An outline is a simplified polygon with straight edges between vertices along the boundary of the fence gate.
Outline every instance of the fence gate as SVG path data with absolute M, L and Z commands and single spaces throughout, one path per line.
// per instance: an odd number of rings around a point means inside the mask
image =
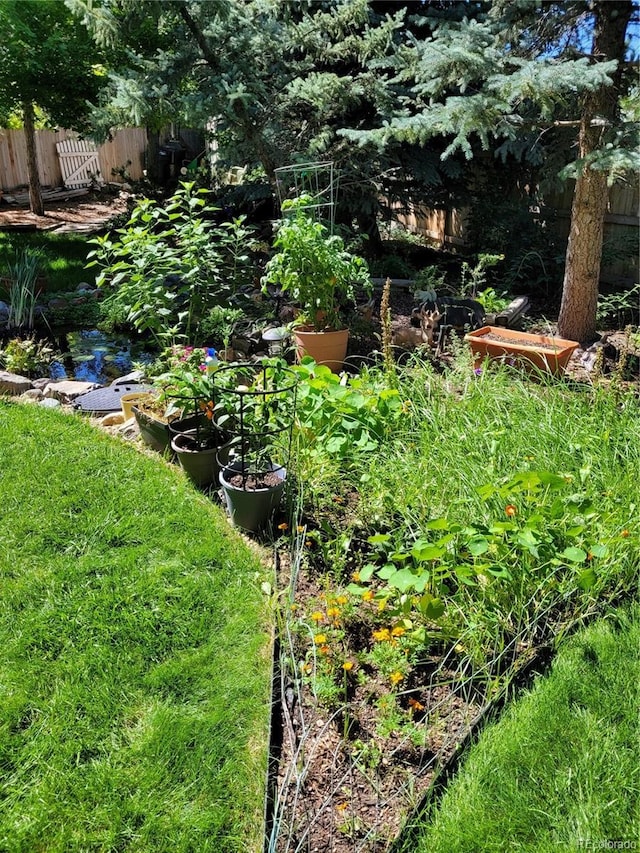
M 68 139 L 56 144 L 56 148 L 58 153 L 64 186 L 68 188 L 88 187 L 93 183 L 102 183 L 99 160 L 98 151 L 94 144 L 85 140 Z

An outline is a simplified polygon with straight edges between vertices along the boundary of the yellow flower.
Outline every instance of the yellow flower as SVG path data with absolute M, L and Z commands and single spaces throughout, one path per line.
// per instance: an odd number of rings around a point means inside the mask
M 300 533 L 304 532 L 305 528 L 303 525 L 299 525 L 296 527 L 296 531 L 299 533 Z
M 378 630 L 374 630 L 372 635 L 374 640 L 377 642 L 382 642 L 391 640 L 391 634 L 388 628 L 383 628 Z
M 347 809 L 348 805 L 346 802 L 342 802 L 344 803 L 338 803 L 335 808 L 339 811 L 343 811 Z
M 351 576 L 353 581 L 355 582 L 359 582 L 360 580 L 360 573 L 357 571 L 355 571 Z
M 339 605 L 344 605 L 347 603 L 348 599 L 347 597 L 343 595 L 339 595 L 336 599 L 336 603 Z
M 367 590 L 363 593 L 362 597 L 364 601 L 371 601 L 374 597 L 374 592 L 371 590 Z
M 327 639 L 326 635 L 321 633 L 322 634 L 317 634 L 315 637 L 315 642 L 320 645 L 326 643 Z
M 625 529 L 621 531 L 621 536 L 625 538 L 627 538 L 629 535 L 629 531 L 626 529 Z
M 394 626 L 391 631 L 391 635 L 394 637 L 398 637 L 403 636 L 406 632 L 405 628 L 401 626 Z
M 352 661 L 348 660 L 344 662 L 342 666 L 345 671 L 349 671 L 352 670 L 354 665 Z
M 319 611 L 314 611 L 311 615 L 311 619 L 316 622 L 320 622 L 324 621 L 324 617 L 325 618 L 323 613 Z
M 394 671 L 390 676 L 390 680 L 393 686 L 396 686 L 399 682 L 403 680 L 404 676 L 400 671 Z
M 340 616 L 341 611 L 338 607 L 332 606 L 327 609 L 327 616 L 334 619 Z

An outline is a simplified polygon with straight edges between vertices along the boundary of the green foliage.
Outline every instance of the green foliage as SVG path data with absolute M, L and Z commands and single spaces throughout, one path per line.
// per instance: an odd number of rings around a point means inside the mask
M 57 359 L 58 355 L 53 347 L 45 341 L 32 337 L 27 338 L 16 338 L 9 340 L 5 347 L 0 350 L 0 363 L 7 371 L 31 378 L 35 378 L 47 376 L 51 362 Z
M 245 313 L 242 309 L 219 305 L 213 305 L 201 319 L 199 332 L 201 338 L 218 347 L 227 348 L 238 323 L 245 317 Z
M 18 251 L 14 262 L 8 264 L 8 273 L 9 283 L 8 287 L 9 313 L 7 324 L 9 329 L 33 329 L 36 303 L 39 295 L 38 284 L 38 277 L 42 268 L 42 254 L 36 250 L 23 249 Z
M 290 294 L 303 313 L 301 320 L 319 330 L 324 328 L 341 329 L 340 311 L 344 303 L 354 304 L 355 298 L 354 288 L 357 284 L 369 291 L 371 286 L 366 263 L 362 258 L 351 255 L 345 248 L 343 239 L 337 235 L 331 235 L 324 224 L 314 219 L 307 209 L 312 200 L 308 195 L 282 203 L 285 217 L 279 224 L 274 244 L 276 252 L 267 264 L 262 282 L 265 289 L 270 284 L 279 287 L 282 292 Z
M 346 462 L 356 458 L 361 453 L 368 454 L 380 447 L 381 443 L 393 433 L 394 427 L 403 412 L 403 403 L 397 390 L 388 387 L 380 376 L 365 374 L 350 378 L 339 376 L 323 365 L 316 365 L 312 359 L 304 358 L 301 364 L 292 368 L 299 377 L 299 384 L 296 409 L 297 427 L 300 443 L 299 451 L 310 458 L 327 456 Z
M 85 121 L 89 102 L 94 100 L 105 80 L 100 65 L 102 53 L 92 41 L 85 27 L 71 13 L 62 0 L 33 0 L 27 3 L 6 0 L 0 6 L 0 26 L 4 35 L 0 48 L 0 116 L 22 109 L 25 102 L 36 104 L 44 111 L 52 124 L 82 130 L 86 128 Z
M 248 253 L 241 251 L 240 243 L 247 238 L 243 217 L 217 227 L 209 218 L 217 210 L 208 205 L 206 191 L 196 189 L 193 183 L 183 183 L 164 206 L 146 197 L 138 201 L 126 226 L 111 234 L 95 237 L 90 242 L 97 247 L 89 253 L 89 266 L 98 266 L 100 270 L 96 282 L 106 290 L 105 311 L 113 317 L 125 319 L 139 331 L 150 333 L 159 344 L 182 334 L 189 339 L 200 338 L 200 323 L 214 304 L 221 304 L 234 297 L 250 266 Z

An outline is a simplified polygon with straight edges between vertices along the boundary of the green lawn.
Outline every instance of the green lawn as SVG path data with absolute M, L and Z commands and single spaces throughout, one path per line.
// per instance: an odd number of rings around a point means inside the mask
M 564 643 L 548 677 L 542 678 L 495 723 L 485 730 L 445 795 L 431 825 L 424 827 L 418 844 L 411 845 L 413 853 L 453 853 L 530 851 L 544 853 L 561 850 L 604 849 L 608 841 L 626 842 L 625 850 L 640 847 L 640 607 L 636 606 L 627 612 L 613 613 Z
M 190 487 L 179 471 L 96 431 L 77 417 L 0 400 L 0 688 L 3 696 L 0 705 L 0 849 L 5 853 L 112 851 L 244 853 L 259 848 L 266 762 L 270 668 L 269 619 L 260 586 L 268 572 L 227 523 L 221 511 Z

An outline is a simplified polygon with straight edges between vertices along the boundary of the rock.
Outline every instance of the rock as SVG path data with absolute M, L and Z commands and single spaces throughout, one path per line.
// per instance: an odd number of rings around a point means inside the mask
M 92 292 L 94 289 L 89 283 L 85 282 L 80 282 L 76 288 L 76 292 L 81 293 Z
M 140 370 L 135 370 L 114 380 L 111 384 L 114 386 L 130 384 L 137 383 L 141 382 L 144 378 L 144 371 Z
M 0 370 L 0 393 L 4 394 L 15 395 L 21 394 L 33 387 L 33 383 L 26 377 L 6 371 Z
M 60 408 L 62 404 L 59 400 L 52 398 L 42 398 L 37 404 L 43 408 L 52 409 Z
M 35 401 L 39 400 L 43 398 L 43 393 L 41 389 L 37 388 L 32 388 L 25 391 L 20 397 L 27 400 Z
M 33 380 L 32 383 L 33 388 L 39 389 L 39 390 L 43 391 L 52 381 L 50 377 L 49 378 L 45 377 L 46 378 L 38 378 Z
M 135 418 L 131 418 L 126 421 L 120 426 L 119 426 L 117 431 L 119 436 L 126 440 L 135 440 L 140 434 L 138 426 Z
M 69 306 L 67 299 L 55 297 L 48 301 L 48 308 L 51 310 L 66 310 Z
M 54 383 L 49 383 L 44 390 L 44 397 L 57 399 L 64 403 L 68 403 L 74 400 L 81 395 L 101 387 L 98 383 L 85 382 L 73 380 L 64 380 Z
M 5 319 L 8 318 L 9 312 L 9 305 L 5 302 L 1 300 L 0 301 L 0 316 L 4 316 Z
M 112 426 L 119 425 L 124 423 L 124 415 L 120 412 L 112 412 L 103 416 L 100 420 L 100 426 Z

